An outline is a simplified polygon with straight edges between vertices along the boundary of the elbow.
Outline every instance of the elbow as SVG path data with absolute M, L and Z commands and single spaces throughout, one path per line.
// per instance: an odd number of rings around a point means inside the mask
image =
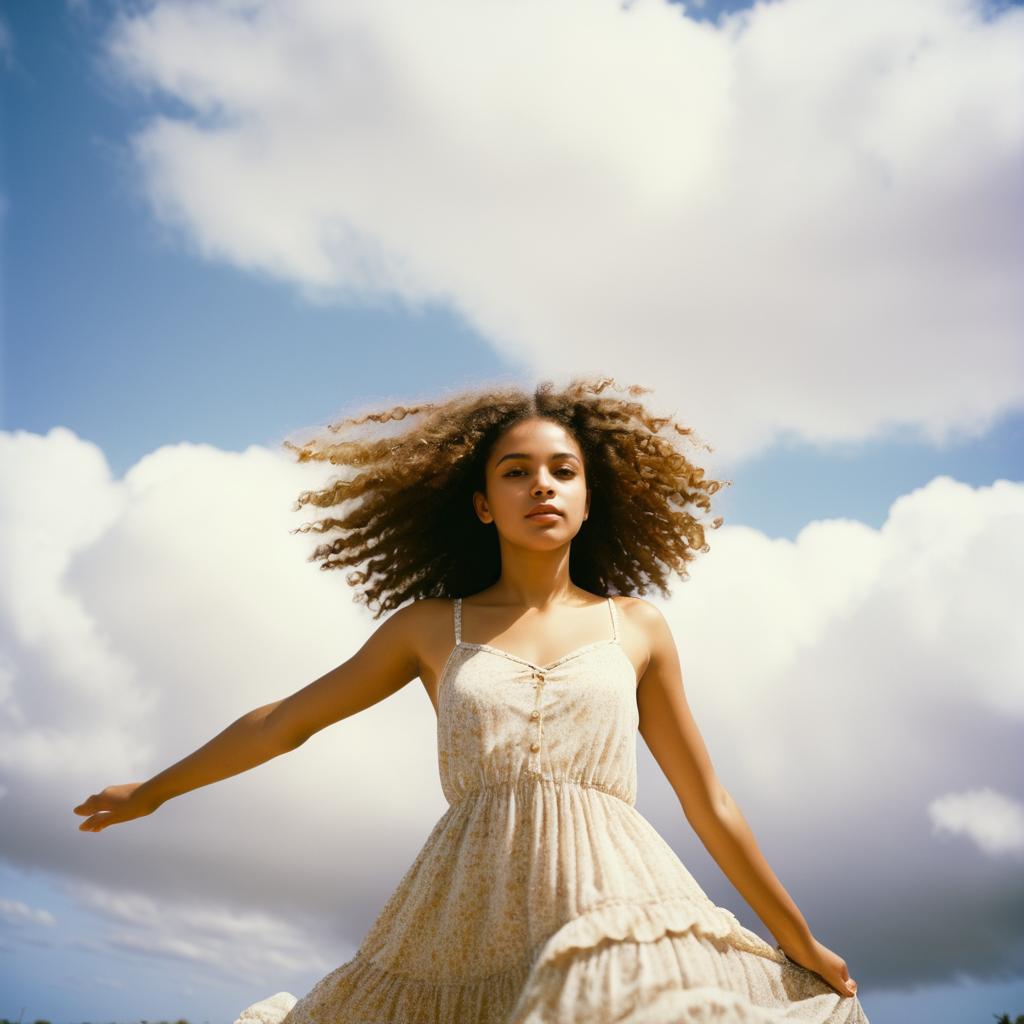
M 270 733 L 271 737 L 270 742 L 276 754 L 283 754 L 294 750 L 303 745 L 310 737 L 311 733 L 300 733 L 293 729 L 279 728 L 275 729 L 271 728 Z
M 296 749 L 301 746 L 309 739 L 311 734 L 292 734 L 282 741 L 280 745 L 280 752 L 285 753 Z
M 686 798 L 680 798 L 687 819 L 697 832 L 701 833 L 706 827 L 720 823 L 728 815 L 731 802 L 731 798 L 727 790 L 716 780 L 711 786 L 701 789 L 698 794 L 688 794 Z
M 731 821 L 737 809 L 732 797 L 728 790 L 716 779 L 709 800 L 715 820 L 721 823 Z
M 721 817 L 727 814 L 732 804 L 732 800 L 731 796 L 724 786 L 716 779 L 709 798 L 717 816 Z
M 293 724 L 289 723 L 286 716 L 279 711 L 279 703 L 259 709 L 259 725 L 262 739 L 273 757 L 293 750 L 305 743 L 309 736 L 296 730 Z

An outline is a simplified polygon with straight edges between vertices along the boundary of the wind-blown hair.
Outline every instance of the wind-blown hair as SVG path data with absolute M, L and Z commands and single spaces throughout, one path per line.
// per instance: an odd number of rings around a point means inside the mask
M 422 415 L 416 424 L 388 437 L 339 439 L 323 434 L 299 445 L 284 441 L 301 462 L 318 459 L 356 470 L 349 478 L 334 478 L 321 490 L 301 492 L 293 510 L 311 504 L 325 509 L 356 500 L 352 508 L 301 526 L 290 532 L 336 531 L 339 537 L 316 548 L 308 561 L 322 561 L 321 569 L 340 569 L 365 563 L 365 571 L 350 571 L 346 580 L 353 586 L 367 585 L 355 599 L 375 608 L 374 618 L 414 598 L 470 596 L 496 582 L 501 572 L 499 539 L 494 525 L 480 522 L 471 501 L 474 491 L 485 492 L 485 465 L 495 443 L 508 428 L 523 420 L 540 416 L 562 425 L 581 446 L 586 484 L 592 490 L 588 516 L 571 542 L 569 574 L 574 584 L 597 595 L 646 592 L 651 584 L 667 595 L 667 578 L 672 571 L 688 579 L 686 564 L 700 551 L 709 551 L 702 525 L 685 506 L 710 510 L 710 495 L 733 481 L 706 480 L 704 470 L 690 462 L 662 429 L 668 426 L 694 444 L 693 429 L 680 426 L 670 417 L 655 417 L 637 401 L 604 395 L 609 386 L 635 397 L 651 390 L 634 384 L 624 389 L 611 378 L 573 381 L 562 390 L 545 381 L 531 393 L 511 384 L 458 393 L 440 402 L 395 407 L 328 425 L 331 434 L 371 421 L 382 423 Z M 719 516 L 709 525 L 717 530 L 723 520 Z

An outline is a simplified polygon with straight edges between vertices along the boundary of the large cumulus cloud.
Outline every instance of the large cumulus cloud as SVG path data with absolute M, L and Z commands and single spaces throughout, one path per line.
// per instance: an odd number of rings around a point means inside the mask
M 1023 301 L 1021 297 L 1024 124 L 1024 9 L 994 10 L 979 0 L 778 0 L 705 23 L 664 0 L 538 0 L 514 5 L 469 0 L 414 6 L 390 0 L 254 0 L 246 3 L 161 1 L 114 24 L 107 43 L 111 74 L 155 99 L 155 112 L 130 144 L 154 213 L 203 255 L 293 282 L 314 300 L 442 302 L 458 310 L 511 360 L 541 373 L 616 372 L 661 384 L 723 452 L 749 455 L 786 433 L 816 441 L 870 438 L 898 424 L 933 438 L 981 430 L 1024 400 Z

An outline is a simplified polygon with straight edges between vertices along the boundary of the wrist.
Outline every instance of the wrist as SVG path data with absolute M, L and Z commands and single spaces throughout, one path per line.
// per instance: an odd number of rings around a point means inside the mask
M 773 929 L 772 933 L 777 943 L 786 950 L 798 951 L 807 951 L 815 941 L 809 927 L 803 926 L 788 926 L 784 928 Z
M 159 781 L 159 776 L 155 776 L 139 785 L 134 794 L 135 798 L 154 810 L 175 795 L 162 787 Z

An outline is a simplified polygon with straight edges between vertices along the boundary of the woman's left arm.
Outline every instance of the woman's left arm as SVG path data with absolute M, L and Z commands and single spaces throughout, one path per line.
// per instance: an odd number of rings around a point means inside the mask
M 632 618 L 642 626 L 649 646 L 649 661 L 638 685 L 637 698 L 641 735 L 675 791 L 685 816 L 715 861 L 777 940 L 782 951 L 794 961 L 818 973 L 842 995 L 851 995 L 857 987 L 848 974 L 844 960 L 815 940 L 808 923 L 767 862 L 739 808 L 718 777 L 686 699 L 678 653 L 670 627 L 658 607 L 638 599 Z

